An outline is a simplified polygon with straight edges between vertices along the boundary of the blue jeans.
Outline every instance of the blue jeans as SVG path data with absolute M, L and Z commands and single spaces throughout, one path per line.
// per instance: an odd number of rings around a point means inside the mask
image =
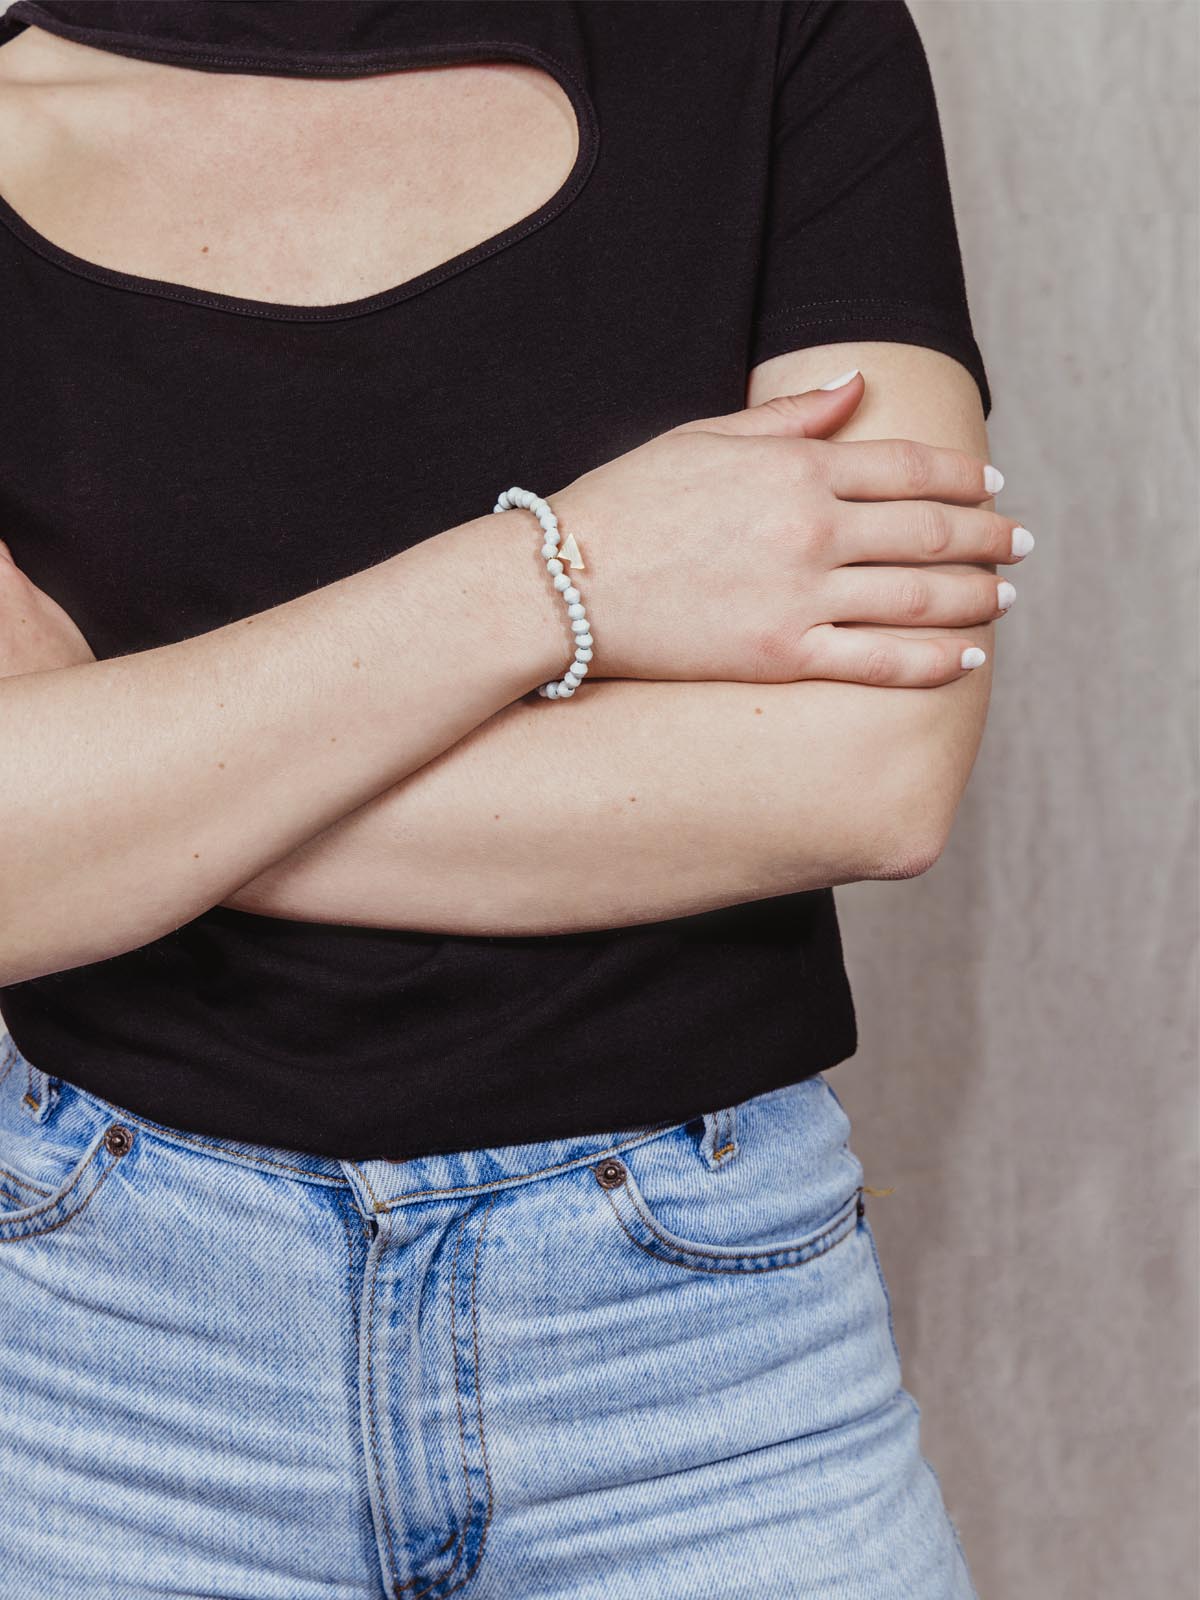
M 918 1438 L 918 1406 L 902 1384 L 890 1308 L 841 1103 L 821 1075 L 681 1123 L 392 1162 L 329 1157 L 202 1136 L 155 1124 L 38 1070 L 0 1037 L 0 1600 L 436 1600 L 461 1592 L 467 1600 L 976 1600 L 958 1537 Z

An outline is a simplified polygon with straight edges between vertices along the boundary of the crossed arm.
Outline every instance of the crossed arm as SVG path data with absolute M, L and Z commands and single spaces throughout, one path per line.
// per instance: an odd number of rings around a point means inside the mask
M 469 934 L 538 935 L 631 925 L 855 880 L 909 877 L 927 869 L 943 849 L 983 735 L 994 650 L 995 623 L 959 630 L 988 653 L 988 663 L 952 683 L 917 690 L 817 680 L 785 684 L 597 680 L 561 709 L 538 699 L 508 705 L 443 754 L 271 866 L 223 902 L 238 909 L 282 918 Z M 858 365 L 867 377 L 867 398 L 838 438 L 909 438 L 989 456 L 976 383 L 957 362 L 923 347 L 874 342 L 815 347 L 772 358 L 751 372 L 745 404 L 817 386 L 833 372 Z

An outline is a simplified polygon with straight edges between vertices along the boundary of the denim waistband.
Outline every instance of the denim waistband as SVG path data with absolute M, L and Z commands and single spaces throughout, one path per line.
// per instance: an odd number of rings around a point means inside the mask
M 19 1095 L 23 1110 L 36 1121 L 47 1120 L 61 1101 L 74 1101 L 76 1112 L 90 1110 L 97 1125 L 117 1121 L 198 1153 L 307 1183 L 349 1185 L 366 1211 L 383 1212 L 413 1201 L 460 1197 L 548 1177 L 570 1168 L 596 1162 L 608 1154 L 654 1139 L 691 1118 L 535 1142 L 418 1156 L 395 1161 L 378 1158 L 357 1160 L 224 1138 L 161 1124 L 41 1069 L 25 1058 L 9 1035 L 0 1037 L 0 1093 Z

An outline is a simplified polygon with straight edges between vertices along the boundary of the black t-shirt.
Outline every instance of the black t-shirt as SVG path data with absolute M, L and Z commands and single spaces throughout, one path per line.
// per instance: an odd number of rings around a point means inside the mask
M 887 0 L 669 3 L 181 4 L 18 3 L 0 21 L 0 40 L 30 23 L 100 48 L 214 70 L 335 76 L 469 60 L 517 59 L 549 70 L 569 95 L 580 125 L 578 160 L 560 191 L 524 221 L 399 287 L 339 305 L 295 308 L 109 271 L 54 246 L 1 199 L 0 527 L 20 568 L 67 609 L 101 659 L 182 640 L 329 583 L 491 508 L 500 489 L 517 482 L 544 493 L 685 419 L 740 409 L 752 365 L 795 347 L 866 338 L 927 345 L 961 361 L 991 404 L 969 316 L 934 96 L 920 41 L 906 6 Z M 182 1129 L 348 1157 L 396 1157 L 542 1139 L 683 1118 L 810 1076 L 854 1054 L 857 1029 L 830 888 L 644 925 L 560 936 L 482 937 L 290 922 L 217 906 L 144 948 L 0 990 L 0 1008 L 18 1046 L 36 1065 L 145 1116 Z M 571 709 L 539 701 L 570 749 Z

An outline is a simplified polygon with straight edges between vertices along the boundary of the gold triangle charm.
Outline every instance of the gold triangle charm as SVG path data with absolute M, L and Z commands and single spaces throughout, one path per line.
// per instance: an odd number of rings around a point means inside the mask
M 585 565 L 583 557 L 573 533 L 567 536 L 560 546 L 558 553 L 560 559 L 569 564 L 572 569 L 583 569 Z

